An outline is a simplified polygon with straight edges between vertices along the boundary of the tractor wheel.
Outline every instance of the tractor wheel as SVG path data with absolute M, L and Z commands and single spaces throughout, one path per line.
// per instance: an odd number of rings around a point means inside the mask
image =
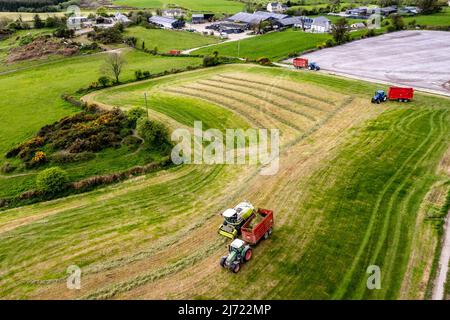
M 233 269 L 232 268 L 233 273 L 238 273 L 240 269 L 240 264 L 238 263 L 236 264 L 234 264 Z
M 226 257 L 222 257 L 220 260 L 220 265 L 221 267 L 225 267 L 225 265 Z
M 264 238 L 265 240 L 269 238 L 269 232 L 267 232 L 264 234 Z
M 371 101 L 371 103 L 375 103 L 375 99 L 372 98 Z
M 378 104 L 380 104 L 381 103 L 379 99 L 377 99 L 376 102 Z
M 251 259 L 252 255 L 252 248 L 251 250 L 250 248 L 246 251 L 244 259 L 246 263 L 247 262 Z

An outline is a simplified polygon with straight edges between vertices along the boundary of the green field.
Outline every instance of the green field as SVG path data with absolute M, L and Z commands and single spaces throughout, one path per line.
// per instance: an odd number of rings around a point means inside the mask
M 172 49 L 181 50 L 203 46 L 220 42 L 218 38 L 210 36 L 204 36 L 197 33 L 192 33 L 184 31 L 175 31 L 159 29 L 148 29 L 139 26 L 137 27 L 126 28 L 125 36 L 135 36 L 138 40 L 136 47 L 142 48 L 142 41 L 144 41 L 146 49 L 152 49 L 157 47 L 160 52 L 167 52 Z
M 416 20 L 415 21 L 417 25 L 428 26 L 450 26 L 450 8 L 445 6 L 442 10 L 442 12 L 429 15 L 421 15 L 414 17 L 410 17 L 404 18 L 405 22 L 407 23 L 411 21 Z
M 197 11 L 209 11 L 217 13 L 235 13 L 241 11 L 244 7 L 243 3 L 237 1 L 229 0 L 216 0 L 212 1 L 208 0 L 178 0 L 176 3 L 177 5 L 190 10 Z M 163 8 L 170 4 L 173 4 L 173 2 L 166 0 L 113 0 L 114 4 L 134 7 L 141 8 Z
M 416 94 L 414 102 L 406 104 L 391 102 L 375 106 L 370 103 L 370 94 L 379 86 L 308 72 L 300 72 L 247 65 L 231 65 L 191 72 L 100 91 L 89 97 L 94 101 L 127 108 L 138 103 L 143 92 L 150 92 L 150 108 L 184 126 L 190 126 L 195 119 L 203 120 L 207 127 L 273 127 L 281 129 L 282 145 L 279 172 L 273 176 L 257 175 L 257 166 L 185 165 L 84 194 L 3 212 L 0 218 L 0 245 L 2 272 L 0 298 L 138 298 L 142 299 L 169 298 L 211 298 L 362 299 L 422 298 L 431 276 L 429 270 L 439 238 L 433 223 L 420 213 L 426 195 L 437 185 L 448 185 L 449 177 L 441 159 L 450 146 L 450 112 L 448 99 Z M 220 219 L 216 213 L 246 198 L 257 206 L 275 209 L 275 229 L 271 239 L 263 242 L 254 249 L 254 257 L 236 276 L 219 268 L 218 259 L 226 252 L 226 241 L 216 234 Z M 65 286 L 66 267 L 73 263 L 83 269 L 82 290 L 67 290 Z M 366 289 L 367 265 L 378 264 L 382 271 L 382 290 Z M 409 253 L 426 244 L 419 259 Z M 230 117 L 226 112 L 232 112 L 240 116 Z
M 4 154 L 14 146 L 30 138 L 43 126 L 54 122 L 67 115 L 80 111 L 60 98 L 63 93 L 73 94 L 76 90 L 88 86 L 91 82 L 96 81 L 101 74 L 100 68 L 104 62 L 105 54 L 95 54 L 93 55 L 61 59 L 35 66 L 31 66 L 15 72 L 0 75 L 0 99 L 6 102 L 1 105 L 0 119 L 3 124 L 0 129 L 0 136 L 6 138 L 0 140 L 1 165 L 5 162 Z M 135 165 L 149 162 L 149 156 L 142 154 L 129 155 L 126 149 L 106 150 L 100 153 L 97 159 L 88 162 L 84 165 L 66 165 L 67 169 L 74 180 L 95 174 L 118 171 Z M 157 73 L 174 68 L 184 68 L 189 65 L 197 65 L 201 63 L 201 59 L 193 58 L 175 58 L 154 56 L 136 51 L 124 49 L 127 62 L 121 77 L 123 81 L 134 78 L 134 71 L 138 69 L 148 70 L 152 73 Z M 7 178 L 0 176 L 0 197 L 15 195 L 19 192 L 33 188 L 36 172 L 32 171 L 22 176 L 19 172 L 15 172 L 13 177 Z M 18 87 L 27 89 L 18 91 Z M 139 105 L 143 106 L 143 100 Z
M 250 38 L 244 40 L 231 42 L 200 49 L 193 52 L 193 54 L 211 54 L 215 51 L 218 51 L 220 55 L 238 57 L 242 58 L 257 59 L 261 57 L 266 57 L 274 61 L 287 57 L 291 53 L 295 52 L 300 53 L 306 50 L 316 48 L 317 45 L 322 43 L 331 38 L 329 34 L 315 34 L 298 31 L 288 30 L 280 32 L 274 32 L 263 35 Z

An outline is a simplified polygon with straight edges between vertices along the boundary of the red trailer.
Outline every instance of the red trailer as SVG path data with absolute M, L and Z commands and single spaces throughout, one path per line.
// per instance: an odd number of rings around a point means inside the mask
M 299 69 L 300 68 L 308 68 L 309 65 L 308 60 L 309 59 L 301 58 L 294 58 L 293 60 L 293 64 L 295 68 Z
M 402 102 L 406 102 L 412 100 L 414 92 L 413 88 L 394 87 L 390 87 L 388 91 L 388 99 L 391 100 L 397 100 Z
M 255 216 L 254 214 L 241 228 L 242 239 L 250 244 L 255 244 L 264 237 L 266 239 L 272 232 L 274 222 L 273 215 L 273 211 L 265 209 L 258 209 Z M 255 223 L 251 222 L 256 219 L 260 219 L 260 221 Z
M 170 49 L 169 54 L 174 55 L 180 55 L 181 53 L 181 51 L 179 50 L 171 50 Z

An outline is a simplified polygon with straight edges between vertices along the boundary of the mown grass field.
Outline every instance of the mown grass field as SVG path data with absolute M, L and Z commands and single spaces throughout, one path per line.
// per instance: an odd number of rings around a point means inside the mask
M 173 126 L 188 127 L 195 118 L 204 120 L 209 128 L 239 127 L 243 126 L 279 128 L 283 137 L 279 171 L 273 176 L 258 176 L 258 166 L 190 165 L 176 167 L 85 194 L 6 211 L 0 215 L 0 264 L 2 272 L 0 298 L 86 298 L 95 299 L 118 298 L 271 298 L 310 299 L 422 297 L 431 276 L 429 272 L 439 235 L 422 210 L 432 188 L 449 180 L 448 161 L 441 161 L 449 147 L 450 111 L 447 99 L 417 94 L 413 103 L 405 104 L 391 102 L 381 105 L 370 104 L 370 96 L 377 86 L 318 74 L 244 65 L 234 65 L 207 69 L 97 92 L 85 99 L 126 108 L 138 104 L 143 91 L 150 93 L 151 114 L 172 119 Z M 271 239 L 261 243 L 255 250 L 253 259 L 236 276 L 219 268 L 218 260 L 226 251 L 226 241 L 218 236 L 219 212 L 246 198 L 258 206 L 275 209 L 275 229 Z M 72 264 L 80 265 L 83 273 L 81 290 L 66 290 L 66 268 Z M 380 265 L 382 272 L 382 290 L 366 290 L 366 267 L 372 264 Z M 237 117 L 225 117 L 224 112 L 233 112 Z M 158 101 L 168 101 L 168 106 L 160 107 Z M 410 253 L 419 251 L 420 259 Z
M 190 10 L 197 11 L 208 11 L 218 13 L 235 13 L 241 11 L 244 7 L 243 3 L 237 1 L 229 0 L 217 0 L 213 1 L 207 0 L 179 0 L 175 3 L 179 6 Z M 113 0 L 114 4 L 127 6 L 141 8 L 163 8 L 170 4 L 173 4 L 173 2 L 166 0 Z
M 163 52 L 167 52 L 172 49 L 176 50 L 180 50 L 198 47 L 211 44 L 219 43 L 221 39 L 210 36 L 204 36 L 197 33 L 192 33 L 184 31 L 175 31 L 159 29 L 148 29 L 139 26 L 135 27 L 127 28 L 125 34 L 127 36 L 135 36 L 138 40 L 136 45 L 138 48 L 142 48 L 142 42 L 145 41 L 145 48 L 151 49 L 158 48 L 158 51 Z
M 298 31 L 289 30 L 285 31 L 269 33 L 264 35 L 254 37 L 239 41 L 230 42 L 199 49 L 193 52 L 193 54 L 211 54 L 215 51 L 218 51 L 220 55 L 238 57 L 242 58 L 257 59 L 261 57 L 266 57 L 274 61 L 287 57 L 289 53 L 297 52 L 298 53 L 311 49 L 331 38 L 329 34 L 315 34 Z
M 35 66 L 31 65 L 21 70 L 0 75 L 0 98 L 3 102 L 0 107 L 0 119 L 3 124 L 0 129 L 0 143 L 1 165 L 5 162 L 4 154 L 14 146 L 30 138 L 43 126 L 81 110 L 60 99 L 63 93 L 74 94 L 78 89 L 87 87 L 91 82 L 96 81 L 101 74 L 101 67 L 104 63 L 105 54 L 97 54 L 88 56 L 80 56 L 50 61 L 46 63 L 37 61 Z M 98 158 L 84 164 L 70 165 L 64 165 L 73 180 L 103 172 L 112 172 L 149 161 L 149 155 L 138 153 L 132 156 L 126 149 L 120 150 L 107 150 L 99 154 Z M 193 58 L 180 58 L 158 57 L 124 48 L 126 63 L 121 80 L 123 81 L 134 78 L 134 71 L 138 69 L 149 70 L 152 74 L 175 68 L 184 68 L 189 65 L 197 65 L 201 63 L 201 59 Z M 20 172 L 7 176 L 0 176 L 0 197 L 16 195 L 20 192 L 33 188 L 36 172 L 32 171 Z

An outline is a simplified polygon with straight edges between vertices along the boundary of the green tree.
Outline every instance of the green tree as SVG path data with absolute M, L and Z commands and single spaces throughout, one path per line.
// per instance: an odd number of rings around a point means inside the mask
M 170 145 L 169 134 L 167 127 L 163 124 L 159 122 L 149 120 L 141 117 L 137 121 L 137 131 L 139 136 L 144 140 L 146 145 L 148 149 L 163 149 Z
M 34 28 L 39 29 L 44 27 L 45 25 L 44 21 L 42 20 L 38 14 L 35 14 L 33 18 Z
M 396 14 L 391 14 L 393 15 L 390 15 L 391 24 L 394 30 L 396 31 L 404 29 L 405 24 L 403 19 L 400 15 Z
M 39 173 L 36 180 L 36 186 L 38 190 L 47 194 L 57 194 L 61 192 L 66 188 L 68 181 L 68 176 L 65 171 L 58 167 L 53 167 L 46 169 Z
M 337 12 L 339 10 L 341 3 L 341 1 L 339 0 L 330 0 L 331 9 L 333 12 Z
M 133 107 L 127 112 L 127 116 L 129 120 L 130 124 L 133 128 L 136 128 L 137 123 L 140 118 L 146 118 L 147 116 L 147 112 L 144 108 L 138 107 Z
M 349 39 L 349 26 L 347 20 L 344 18 L 339 18 L 332 27 L 331 32 L 332 35 L 334 40 L 335 40 L 336 44 L 342 44 L 348 41 Z
M 437 12 L 441 10 L 441 5 L 440 5 L 438 0 L 417 0 L 417 4 L 418 8 L 422 10 L 421 14 L 429 14 Z

